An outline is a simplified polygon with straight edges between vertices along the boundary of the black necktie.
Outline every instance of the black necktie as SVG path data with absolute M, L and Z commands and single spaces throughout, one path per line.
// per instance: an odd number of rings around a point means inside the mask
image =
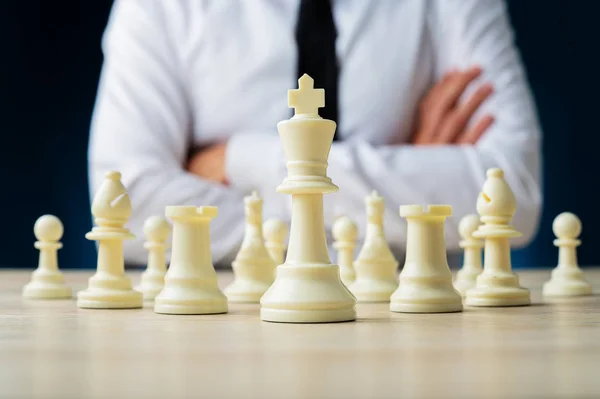
M 295 35 L 298 49 L 298 67 L 297 72 L 298 78 L 305 73 L 311 76 L 315 82 L 315 87 L 325 89 L 325 107 L 318 112 L 324 118 L 339 122 L 338 107 L 338 78 L 339 68 L 336 55 L 336 38 L 337 34 L 333 17 L 331 0 L 301 0 Z M 333 140 L 338 140 L 336 134 Z

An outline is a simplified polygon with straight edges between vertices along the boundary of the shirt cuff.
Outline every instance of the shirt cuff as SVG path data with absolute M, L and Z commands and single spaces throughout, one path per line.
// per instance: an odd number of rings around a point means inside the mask
M 234 135 L 229 138 L 227 146 L 225 164 L 227 177 L 231 185 L 237 188 L 243 192 L 249 192 L 253 190 L 262 191 L 280 183 L 276 180 L 280 177 L 278 172 L 284 164 L 282 157 L 282 149 L 279 137 L 271 134 L 247 132 L 243 132 Z

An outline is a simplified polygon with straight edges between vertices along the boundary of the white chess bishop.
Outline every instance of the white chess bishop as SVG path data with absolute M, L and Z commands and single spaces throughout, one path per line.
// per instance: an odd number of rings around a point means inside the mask
M 246 222 L 245 233 L 241 247 L 232 265 L 234 273 L 234 281 L 224 290 L 229 302 L 248 303 L 259 303 L 262 296 L 274 281 L 276 266 L 275 262 L 266 249 L 262 229 L 262 209 L 263 201 L 255 190 L 251 195 L 244 198 Z
M 487 170 L 487 177 L 477 201 L 477 208 L 482 224 L 472 235 L 476 238 L 481 238 L 485 240 L 484 247 L 484 263 L 483 272 L 477 277 L 475 287 L 467 290 L 465 301 L 466 306 L 492 307 L 501 306 L 523 306 L 531 303 L 529 290 L 520 286 L 518 276 L 512 271 L 510 247 L 510 239 L 522 235 L 510 223 L 516 211 L 516 200 L 511 189 L 505 180 L 503 171 L 497 168 Z
M 550 281 L 546 282 L 543 287 L 543 295 L 549 297 L 565 297 L 584 296 L 592 294 L 592 287 L 590 283 L 585 280 L 583 272 L 578 265 L 576 249 L 581 243 L 578 238 L 581 233 L 582 227 L 581 220 L 575 215 L 568 212 L 564 212 L 557 216 L 553 223 L 553 231 L 557 239 L 554 240 L 554 245 L 559 248 L 559 254 L 558 265 L 552 272 Z
M 383 218 L 384 212 L 384 199 L 374 190 L 365 200 L 367 217 L 367 225 L 364 243 L 354 264 L 356 279 L 349 287 L 350 291 L 354 294 L 358 302 L 389 302 L 391 296 L 398 287 L 398 279 L 397 275 L 398 263 L 390 249 L 384 234 Z
M 268 219 L 263 225 L 263 235 L 265 242 L 265 246 L 271 257 L 277 266 L 284 263 L 284 256 L 286 248 L 285 242 L 289 231 L 289 226 L 284 221 L 277 219 Z
M 142 308 L 143 298 L 141 293 L 133 289 L 130 278 L 125 274 L 124 267 L 123 240 L 136 238 L 124 225 L 128 220 L 132 211 L 130 199 L 124 186 L 121 181 L 121 176 L 119 172 L 113 171 L 106 174 L 104 180 L 92 202 L 92 213 L 95 219 L 96 226 L 86 235 L 86 239 L 98 241 L 97 273 L 89 279 L 89 284 L 87 289 L 78 293 L 77 305 L 81 308 Z
M 483 241 L 472 236 L 481 224 L 479 216 L 475 214 L 471 214 L 463 217 L 460 222 L 458 228 L 459 234 L 462 239 L 458 245 L 463 249 L 463 263 L 462 268 L 458 271 L 454 282 L 454 286 L 459 293 L 464 297 L 467 290 L 473 288 L 476 283 L 476 279 L 482 271 L 482 255 Z
M 430 205 L 426 208 L 420 205 L 405 205 L 400 207 L 400 216 L 406 218 L 407 222 L 406 256 L 404 266 L 400 274 L 398 288 L 391 297 L 390 310 L 394 312 L 411 313 L 434 313 L 457 312 L 462 311 L 462 297 L 454 288 L 452 282 L 452 275 L 447 262 L 446 244 L 444 233 L 444 225 L 446 218 L 452 215 L 452 207 L 448 205 Z
M 227 299 L 218 286 L 217 275 L 212 262 L 210 234 L 210 221 L 218 215 L 217 207 L 207 206 L 203 207 L 185 206 L 167 206 L 165 212 L 167 217 L 171 219 L 173 223 L 171 263 L 166 275 L 164 287 L 154 300 L 154 312 L 162 314 L 207 314 L 226 313 L 228 309 Z
M 39 251 L 39 255 L 38 268 L 33 272 L 31 281 L 23 288 L 23 297 L 33 299 L 49 299 L 72 298 L 72 289 L 65 284 L 63 275 L 58 268 L 57 251 L 63 246 L 59 241 L 64 233 L 63 225 L 58 217 L 51 215 L 42 215 L 36 222 L 34 226 L 34 233 L 37 239 L 34 245 Z
M 332 235 L 334 240 L 333 245 L 337 252 L 337 262 L 340 268 L 340 274 L 342 282 L 348 287 L 355 281 L 354 260 L 354 254 L 358 232 L 357 224 L 351 220 L 348 216 L 341 216 L 336 219 L 332 227 Z
M 164 287 L 164 278 L 167 270 L 165 253 L 167 248 L 167 242 L 170 232 L 170 225 L 163 217 L 157 216 L 151 216 L 145 221 L 143 230 L 146 238 L 144 245 L 148 252 L 147 265 L 146 269 L 141 275 L 141 279 L 140 283 L 136 288 L 137 291 L 142 292 L 145 301 L 153 301 L 156 296 Z
M 335 122 L 321 118 L 318 114 L 318 108 L 324 107 L 324 89 L 314 89 L 314 80 L 305 74 L 299 80 L 299 89 L 288 91 L 288 105 L 295 109 L 295 115 L 289 120 L 282 121 L 277 124 L 287 162 L 288 175 L 276 191 L 292 195 L 292 210 L 289 246 L 285 263 L 278 267 L 275 281 L 261 299 L 261 319 L 265 321 L 295 323 L 310 323 L 352 321 L 356 318 L 355 299 L 340 279 L 339 267 L 330 261 L 326 239 L 323 211 L 323 194 L 339 191 L 327 175 L 327 161 L 336 127 Z

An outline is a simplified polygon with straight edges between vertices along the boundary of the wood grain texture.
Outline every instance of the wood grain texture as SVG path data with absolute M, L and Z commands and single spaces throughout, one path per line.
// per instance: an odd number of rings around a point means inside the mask
M 549 271 L 520 272 L 522 285 L 533 289 L 534 306 L 518 308 L 468 309 L 463 313 L 423 315 L 390 313 L 386 304 L 358 305 L 358 321 L 351 323 L 312 325 L 271 324 L 259 321 L 259 305 L 230 305 L 230 314 L 203 316 L 170 316 L 154 314 L 150 306 L 140 310 L 83 310 L 76 307 L 74 300 L 26 301 L 19 296 L 21 288 L 28 280 L 30 272 L 0 271 L 0 398 L 177 398 L 193 397 L 216 398 L 438 398 L 600 398 L 600 296 L 547 304 L 540 297 L 541 284 L 549 278 Z M 66 278 L 76 291 L 83 289 L 89 273 L 68 272 Z M 596 292 L 600 292 L 600 269 L 585 271 Z M 231 273 L 219 274 L 222 286 L 231 281 Z M 140 274 L 132 274 L 136 283 Z

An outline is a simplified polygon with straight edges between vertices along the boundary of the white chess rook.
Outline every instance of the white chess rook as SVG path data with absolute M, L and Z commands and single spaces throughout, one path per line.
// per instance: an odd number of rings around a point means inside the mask
M 289 227 L 284 221 L 277 219 L 268 219 L 263 225 L 263 234 L 265 242 L 265 246 L 267 250 L 277 266 L 284 263 L 284 255 L 286 247 L 285 243 L 288 233 Z
M 121 174 L 117 172 L 108 172 L 92 203 L 92 213 L 95 219 L 96 226 L 86 235 L 86 239 L 98 241 L 97 273 L 89 279 L 89 284 L 87 289 L 78 293 L 77 305 L 81 308 L 141 308 L 143 303 L 143 298 L 140 292 L 133 290 L 130 278 L 125 274 L 124 267 L 123 240 L 136 238 L 124 225 L 130 217 L 132 210 L 130 199 L 125 188 L 121 182 Z
M 408 205 L 400 207 L 400 215 L 407 220 L 406 261 L 399 278 L 399 287 L 391 296 L 390 310 L 394 312 L 415 313 L 437 313 L 462 311 L 462 297 L 454 288 L 452 282 L 452 275 L 447 262 L 446 245 L 444 233 L 444 225 L 446 218 L 452 215 L 452 207 L 448 205 L 429 205 L 427 209 L 420 205 Z
M 166 275 L 164 289 L 155 297 L 154 312 L 164 314 L 207 314 L 224 313 L 228 312 L 227 298 L 220 290 L 217 283 L 217 277 L 212 260 L 210 241 L 210 221 L 218 215 L 217 207 L 167 206 L 165 215 L 172 220 L 173 224 L 171 263 Z
M 152 216 L 146 220 L 143 231 L 146 237 L 146 241 L 143 246 L 148 250 L 147 267 L 142 274 L 140 283 L 136 288 L 137 291 L 142 292 L 145 301 L 153 301 L 156 296 L 164 287 L 164 279 L 167 269 L 165 252 L 167 248 L 166 242 L 169 236 L 170 230 L 170 225 L 163 217 L 157 216 Z
M 244 197 L 246 223 L 245 234 L 241 247 L 232 265 L 235 279 L 225 290 L 225 294 L 230 302 L 247 303 L 259 303 L 262 296 L 274 281 L 276 265 L 274 260 L 268 253 L 263 239 L 262 224 L 262 209 L 263 201 L 259 196 L 257 192 L 253 192 L 250 196 Z
M 458 245 L 463 249 L 463 266 L 457 273 L 454 285 L 457 291 L 464 297 L 467 290 L 473 288 L 476 283 L 476 279 L 482 271 L 482 249 L 484 245 L 482 240 L 474 238 L 473 233 L 477 230 L 481 223 L 478 215 L 474 214 L 470 214 L 462 218 L 458 227 L 459 233 L 462 239 Z
M 354 264 L 356 276 L 356 280 L 349 287 L 350 291 L 354 294 L 358 302 L 389 302 L 391 296 L 398 287 L 398 279 L 397 275 L 398 263 L 390 249 L 384 234 L 383 218 L 385 206 L 383 198 L 374 190 L 365 200 L 367 217 L 367 225 L 364 243 Z
M 354 260 L 354 254 L 358 232 L 357 225 L 348 216 L 342 216 L 337 218 L 332 227 L 332 235 L 334 239 L 333 247 L 337 252 L 337 262 L 340 268 L 340 274 L 342 282 L 348 287 L 355 281 Z
M 484 239 L 484 266 L 483 271 L 477 278 L 475 287 L 467 291 L 464 305 L 471 306 L 487 307 L 506 306 L 523 306 L 531 303 L 529 290 L 520 286 L 518 277 L 512 270 L 510 249 L 510 239 L 522 235 L 514 227 L 509 224 L 516 210 L 516 200 L 512 191 L 505 180 L 503 170 L 496 168 L 487 170 L 487 179 L 477 200 L 477 210 L 483 223 L 472 236 Z
M 324 107 L 324 89 L 313 89 L 314 81 L 306 74 L 299 79 L 299 89 L 288 91 L 288 106 L 295 108 L 295 116 L 291 119 L 277 123 L 287 161 L 288 175 L 282 184 L 277 188 L 278 192 L 292 195 L 292 209 L 289 247 L 285 263 L 278 267 L 275 281 L 261 299 L 261 319 L 265 321 L 296 323 L 310 323 L 352 321 L 356 319 L 355 299 L 341 281 L 339 267 L 331 264 L 327 247 L 323 211 L 323 194 L 335 192 L 339 189 L 326 175 L 328 155 L 331 147 L 336 126 L 335 122 L 323 119 L 318 114 L 318 108 Z
M 576 248 L 582 243 L 578 238 L 581 233 L 582 227 L 580 219 L 575 215 L 568 212 L 564 212 L 557 216 L 553 223 L 553 231 L 557 238 L 553 244 L 559 248 L 559 254 L 558 265 L 552 272 L 550 281 L 546 282 L 543 287 L 543 295 L 549 297 L 570 297 L 592 295 L 592 287 L 590 283 L 585 280 L 583 272 L 578 265 Z
M 56 216 L 50 215 L 42 215 L 36 222 L 34 226 L 34 233 L 37 239 L 34 245 L 39 251 L 39 256 L 38 267 L 32 274 L 32 279 L 23 289 L 23 297 L 31 299 L 49 299 L 72 298 L 72 289 L 65 284 L 63 275 L 59 270 L 58 266 L 57 253 L 58 249 L 62 248 L 62 243 L 59 242 L 63 234 L 63 226 L 60 220 Z

